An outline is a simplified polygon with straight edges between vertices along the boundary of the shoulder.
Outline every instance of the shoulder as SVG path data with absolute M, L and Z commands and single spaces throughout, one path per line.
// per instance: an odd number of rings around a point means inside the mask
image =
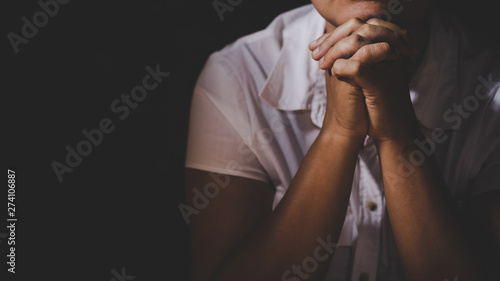
M 234 42 L 226 46 L 221 50 L 214 53 L 209 57 L 205 65 L 205 69 L 225 69 L 226 72 L 231 72 L 231 76 L 245 83 L 249 80 L 254 80 L 257 82 L 264 80 L 270 75 L 277 61 L 282 50 L 289 41 L 287 37 L 299 34 L 308 28 L 311 23 L 311 17 L 317 16 L 317 13 L 312 5 L 310 4 L 284 13 L 278 16 L 271 22 L 267 28 L 249 35 L 240 38 Z
M 447 14 L 443 15 L 446 29 L 455 31 L 458 37 L 459 53 L 459 65 L 458 72 L 463 88 L 466 95 L 461 97 L 464 98 L 468 95 L 475 94 L 476 89 L 482 88 L 482 92 L 487 92 L 490 100 L 498 100 L 497 93 L 500 86 L 500 51 L 485 45 L 483 40 L 473 31 L 453 17 Z
M 443 13 L 442 16 L 443 29 L 448 33 L 452 34 L 457 39 L 458 49 L 458 62 L 457 69 L 459 89 L 459 100 L 463 103 L 475 103 L 477 100 L 483 103 L 486 110 L 498 117 L 500 98 L 500 51 L 485 45 L 483 40 L 469 28 L 450 15 Z M 492 119 L 482 120 L 482 122 L 488 122 Z
M 483 128 L 489 128 L 494 124 L 500 125 L 499 121 L 500 117 L 500 52 L 484 45 L 476 35 L 467 30 L 461 32 L 460 53 L 460 61 L 459 70 L 460 82 L 464 90 L 461 96 L 464 106 L 474 107 L 470 105 L 476 100 L 484 104 L 485 112 L 481 121 Z

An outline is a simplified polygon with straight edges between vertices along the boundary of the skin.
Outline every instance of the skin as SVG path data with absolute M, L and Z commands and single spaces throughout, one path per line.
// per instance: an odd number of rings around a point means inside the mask
M 394 17 L 393 23 L 375 19 L 367 21 L 387 7 L 387 3 L 375 1 L 318 0 L 312 1 L 319 13 L 326 19 L 325 34 L 309 46 L 313 57 L 324 71 L 327 87 L 327 107 L 323 125 L 319 135 L 307 153 L 288 190 L 274 211 L 272 209 L 274 190 L 270 184 L 250 179 L 229 176 L 229 182 L 200 214 L 191 217 L 192 265 L 192 281 L 225 280 L 282 280 L 284 274 L 295 265 L 301 266 L 304 258 L 312 256 L 318 244 L 317 238 L 338 240 L 348 204 L 357 155 L 366 135 L 374 139 L 381 164 L 387 208 L 404 271 L 408 280 L 453 280 L 457 275 L 459 280 L 484 280 L 480 256 L 474 249 L 466 230 L 493 249 L 500 245 L 500 192 L 493 192 L 470 200 L 466 210 L 468 216 L 475 224 L 465 228 L 452 203 L 445 183 L 433 157 L 429 157 L 407 178 L 397 178 L 399 162 L 395 159 L 400 155 L 407 158 L 410 152 L 416 149 L 413 140 L 422 136 L 409 96 L 408 84 L 413 70 L 418 64 L 428 33 L 427 15 L 429 4 L 425 1 L 412 1 L 402 17 Z M 186 169 L 187 202 L 192 202 L 194 194 L 192 190 L 214 181 L 206 171 Z M 330 254 L 327 260 L 320 262 L 316 271 L 308 273 L 295 267 L 297 277 L 323 281 L 331 258 Z M 487 238 L 483 233 L 492 233 Z

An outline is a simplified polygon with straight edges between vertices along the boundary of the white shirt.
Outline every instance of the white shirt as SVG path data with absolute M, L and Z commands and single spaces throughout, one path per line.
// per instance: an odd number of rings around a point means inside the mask
M 326 93 L 324 74 L 310 55 L 307 44 L 323 34 L 325 21 L 310 4 L 278 16 L 265 30 L 246 36 L 210 56 L 195 86 L 191 110 L 186 167 L 249 178 L 271 183 L 275 188 L 274 209 L 284 195 L 311 144 L 319 133 L 325 111 Z M 500 82 L 487 83 L 483 81 L 500 81 L 498 58 L 487 52 L 481 52 L 452 20 L 434 13 L 429 43 L 425 56 L 411 83 L 411 98 L 423 132 L 429 139 L 433 128 L 442 128 L 448 140 L 435 146 L 435 155 L 447 184 L 458 204 L 472 195 L 500 188 Z M 347 215 L 326 280 L 359 280 L 362 274 L 372 280 L 404 280 L 386 209 L 377 151 L 371 139 L 367 137 L 358 157 Z M 463 116 L 453 110 L 455 105 L 465 104 Z M 481 99 L 475 96 L 476 89 Z

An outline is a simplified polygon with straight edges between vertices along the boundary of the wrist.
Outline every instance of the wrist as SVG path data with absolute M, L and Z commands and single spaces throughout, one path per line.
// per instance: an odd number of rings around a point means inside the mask
M 406 117 L 401 117 L 400 120 L 405 120 L 405 122 L 394 121 L 395 125 L 388 133 L 383 136 L 371 136 L 375 144 L 379 151 L 388 148 L 392 148 L 394 149 L 399 148 L 400 152 L 404 152 L 405 148 L 408 149 L 413 146 L 415 139 L 421 138 L 423 135 L 418 120 L 412 110 L 411 115 Z
M 366 136 L 354 134 L 348 134 L 342 133 L 336 130 L 330 130 L 322 129 L 318 137 L 322 142 L 351 150 L 352 149 L 359 150 L 361 147 L 364 140 Z
M 388 153 L 393 154 L 407 154 L 415 150 L 415 140 L 420 139 L 423 134 L 418 127 L 411 129 L 407 130 L 401 134 L 394 136 L 390 138 L 380 139 L 374 139 L 374 143 L 378 150 L 379 154 L 384 154 Z

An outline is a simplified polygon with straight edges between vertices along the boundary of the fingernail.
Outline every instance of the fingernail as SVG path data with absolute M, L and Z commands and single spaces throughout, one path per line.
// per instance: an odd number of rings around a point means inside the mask
M 322 57 L 319 62 L 320 65 L 322 65 L 324 61 L 324 57 Z
M 311 47 L 312 47 L 316 44 L 318 40 L 316 40 L 312 41 L 309 45 Z
M 319 52 L 319 47 L 315 49 L 312 53 L 312 55 L 317 55 Z

